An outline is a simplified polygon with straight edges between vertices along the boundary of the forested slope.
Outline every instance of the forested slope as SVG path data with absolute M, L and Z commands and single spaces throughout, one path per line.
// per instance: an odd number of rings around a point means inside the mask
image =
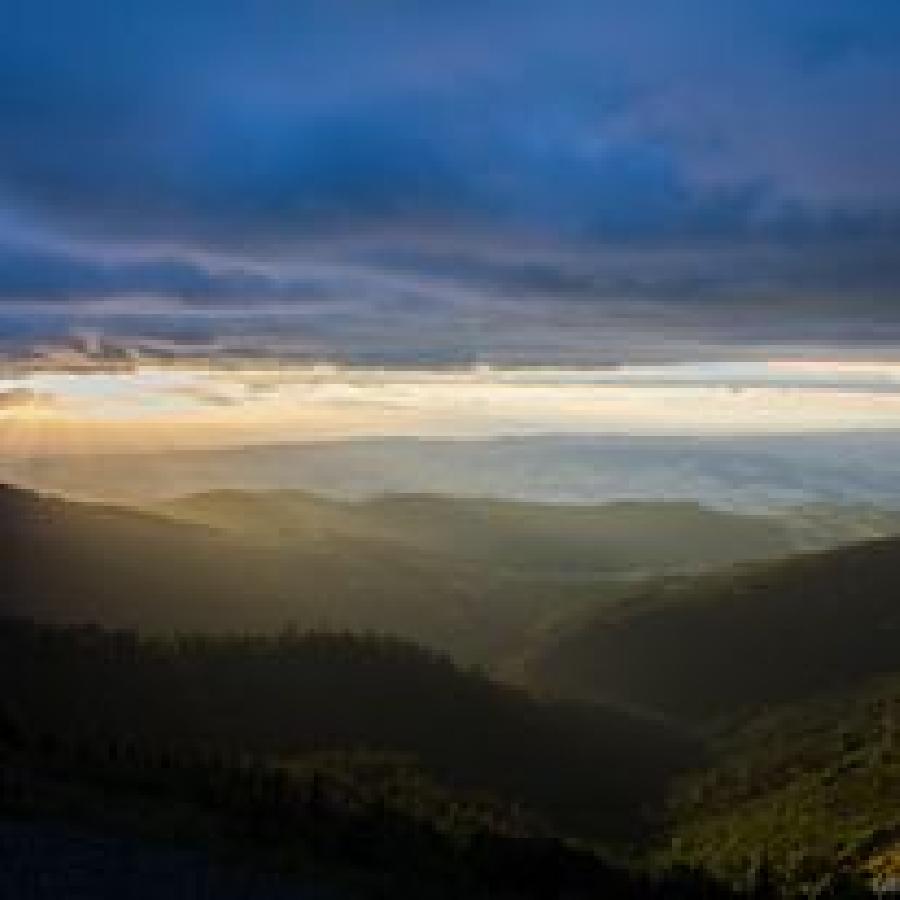
M 530 676 L 535 683 L 559 692 L 615 701 L 697 721 L 730 714 L 743 708 L 798 699 L 832 689 L 844 689 L 873 675 L 900 668 L 900 539 L 888 538 L 773 562 L 740 566 L 714 574 L 653 582 L 625 601 L 576 622 L 536 654 L 531 663 Z

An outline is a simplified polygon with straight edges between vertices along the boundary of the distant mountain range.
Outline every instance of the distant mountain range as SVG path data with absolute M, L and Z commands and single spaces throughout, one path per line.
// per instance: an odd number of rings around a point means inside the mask
M 624 503 L 599 506 L 558 506 L 420 496 L 396 497 L 353 503 L 328 500 L 300 492 L 218 492 L 182 499 L 140 510 L 73 502 L 8 487 L 0 492 L 0 535 L 5 569 L 2 610 L 50 621 L 83 622 L 158 630 L 273 630 L 291 621 L 301 627 L 383 631 L 417 639 L 462 658 L 490 664 L 524 646 L 528 634 L 594 603 L 615 601 L 635 579 L 667 572 L 694 571 L 745 559 L 769 558 L 857 537 L 861 532 L 900 531 L 897 515 L 868 509 L 827 512 L 807 509 L 772 517 L 738 515 L 689 503 Z
M 301 489 L 336 497 L 359 498 L 401 493 L 515 499 L 534 502 L 599 504 L 619 500 L 686 500 L 739 511 L 755 511 L 814 503 L 842 506 L 861 504 L 900 509 L 900 431 L 752 436 L 655 436 L 537 435 L 478 440 L 390 438 L 144 454 L 39 456 L 7 461 L 0 466 L 0 477 L 23 485 L 60 490 L 90 499 L 134 501 L 165 498 L 223 488 L 252 490 Z
M 248 539 L 297 548 L 333 546 L 341 542 L 390 547 L 416 558 L 439 558 L 511 572 L 571 577 L 590 574 L 617 575 L 701 568 L 747 559 L 781 556 L 809 547 L 829 546 L 875 535 L 900 532 L 900 514 L 867 508 L 799 507 L 768 515 L 739 514 L 710 508 L 689 501 L 619 502 L 596 505 L 542 504 L 499 500 L 455 498 L 432 495 L 396 495 L 356 502 L 336 501 L 297 491 L 217 491 L 153 505 L 152 512 Z

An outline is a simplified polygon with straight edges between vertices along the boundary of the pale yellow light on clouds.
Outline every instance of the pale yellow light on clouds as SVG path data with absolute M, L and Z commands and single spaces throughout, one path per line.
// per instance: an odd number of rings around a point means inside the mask
M 860 373 L 888 375 L 876 364 L 843 370 L 840 365 L 789 363 L 686 366 L 648 370 L 539 370 L 391 371 L 321 367 L 244 368 L 233 372 L 194 365 L 182 368 L 138 367 L 131 371 L 62 372 L 38 371 L 10 374 L 0 381 L 0 453 L 8 457 L 158 450 L 392 436 L 469 438 L 544 433 L 672 435 L 752 434 L 900 428 L 900 391 L 860 383 Z M 824 372 L 830 378 L 827 387 L 819 383 Z M 2 404 L 4 394 L 17 400 Z

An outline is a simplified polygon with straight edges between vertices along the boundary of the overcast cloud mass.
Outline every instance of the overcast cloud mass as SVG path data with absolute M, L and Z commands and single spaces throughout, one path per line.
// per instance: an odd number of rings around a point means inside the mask
M 900 8 L 893 0 L 542 2 L 522 0 L 268 2 L 0 0 L 0 335 L 9 351 L 86 334 L 156 352 L 181 349 L 311 356 L 387 364 L 491 361 L 596 363 L 788 355 L 894 356 L 900 332 Z

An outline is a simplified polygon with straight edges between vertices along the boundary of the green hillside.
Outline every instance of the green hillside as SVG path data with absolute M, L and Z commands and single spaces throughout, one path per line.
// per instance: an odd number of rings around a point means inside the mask
M 88 622 L 160 632 L 193 630 L 206 632 L 279 631 L 289 622 L 299 627 L 393 633 L 419 641 L 468 661 L 488 662 L 508 652 L 545 619 L 576 608 L 599 594 L 622 592 L 620 586 L 591 577 L 582 582 L 554 577 L 539 579 L 466 563 L 445 554 L 429 554 L 371 536 L 333 535 L 282 542 L 247 533 L 181 522 L 153 513 L 68 501 L 8 487 L 0 489 L 0 562 L 5 573 L 0 591 L 0 613 L 30 616 L 50 622 Z
M 193 496 L 153 507 L 176 518 L 237 532 L 297 543 L 345 541 L 386 543 L 416 554 L 441 555 L 465 562 L 534 573 L 613 573 L 707 566 L 741 559 L 781 555 L 795 547 L 790 524 L 764 517 L 718 511 L 688 502 L 621 502 L 598 505 L 554 505 L 495 500 L 474 500 L 425 495 L 400 495 L 359 502 L 334 501 L 297 491 L 252 492 L 221 491 Z
M 609 604 L 627 592 L 634 580 L 662 572 L 702 569 L 739 557 L 782 555 L 825 529 L 809 521 L 800 529 L 770 519 L 720 512 L 687 503 L 629 503 L 592 507 L 571 507 L 427 497 L 391 497 L 363 503 L 340 503 L 297 492 L 222 492 L 191 497 L 147 511 L 67 501 L 9 487 L 0 489 L 0 560 L 5 572 L 0 611 L 62 622 L 91 622 L 156 631 L 276 631 L 292 621 L 302 628 L 372 630 L 405 636 L 463 660 L 501 668 L 562 621 L 600 601 Z M 874 512 L 868 527 L 889 527 Z M 859 514 L 847 512 L 850 521 L 860 524 Z M 850 525 L 835 527 L 829 540 Z
M 855 897 L 845 878 L 897 877 L 900 872 L 900 652 L 900 540 L 885 539 L 775 562 L 744 565 L 713 574 L 658 580 L 620 603 L 571 622 L 530 658 L 525 670 L 532 684 L 546 691 L 655 710 L 704 734 L 711 763 L 678 780 L 671 792 L 650 854 L 658 863 L 701 866 L 729 881 L 744 884 L 769 877 L 805 897 L 827 890 Z
M 606 606 L 570 625 L 531 658 L 527 677 L 545 689 L 651 709 L 678 718 L 700 720 L 729 715 L 744 708 L 799 699 L 833 689 L 845 689 L 873 675 L 896 670 L 900 662 L 900 540 L 890 538 L 779 561 L 741 566 L 714 574 L 656 581 L 612 608 Z
M 781 879 L 809 889 L 830 881 L 841 870 L 900 877 L 900 675 L 873 680 L 850 691 L 838 692 L 767 712 L 719 736 L 713 747 L 718 762 L 708 770 L 683 780 L 672 794 L 665 842 L 657 855 L 658 861 L 700 864 L 731 880 L 764 860 Z
M 900 685 L 900 538 L 888 538 L 787 558 L 677 574 L 600 573 L 587 565 L 596 547 L 638 546 L 642 530 L 672 549 L 675 526 L 706 518 L 706 510 L 662 504 L 655 532 L 638 524 L 651 510 L 610 507 L 550 510 L 527 505 L 406 496 L 350 505 L 292 493 L 203 495 L 152 512 L 95 506 L 4 488 L 0 493 L 0 558 L 4 567 L 0 627 L 0 813 L 156 838 L 168 834 L 286 866 L 329 866 L 399 895 L 458 878 L 452 891 L 424 896 L 728 896 L 702 869 L 756 897 L 772 896 L 768 881 L 804 895 L 849 897 L 871 873 L 893 872 L 898 859 L 896 701 Z M 389 633 L 417 637 L 461 659 L 476 659 L 524 679 L 533 692 L 506 685 Z M 609 866 L 592 849 L 597 842 L 665 875 L 637 876 Z M 593 539 L 541 548 L 543 527 L 560 534 L 582 530 Z M 805 512 L 808 532 L 823 533 L 829 513 L 821 508 Z M 864 531 L 882 520 L 865 525 L 859 511 L 844 513 Z M 571 572 L 556 570 L 569 553 Z
M 152 750 L 130 742 L 74 745 L 43 739 L 44 748 L 0 747 L 0 826 L 5 856 L 0 881 L 3 897 L 89 897 L 93 900 L 120 900 L 124 897 L 224 897 L 282 900 L 400 898 L 546 900 L 557 897 L 578 900 L 605 895 L 642 900 L 672 895 L 691 896 L 697 888 L 713 899 L 735 896 L 699 873 L 640 876 L 613 865 L 590 848 L 555 836 L 505 804 L 444 789 L 410 766 L 377 759 L 303 759 L 284 767 L 257 758 Z M 54 891 L 54 882 L 80 888 L 75 892 Z

